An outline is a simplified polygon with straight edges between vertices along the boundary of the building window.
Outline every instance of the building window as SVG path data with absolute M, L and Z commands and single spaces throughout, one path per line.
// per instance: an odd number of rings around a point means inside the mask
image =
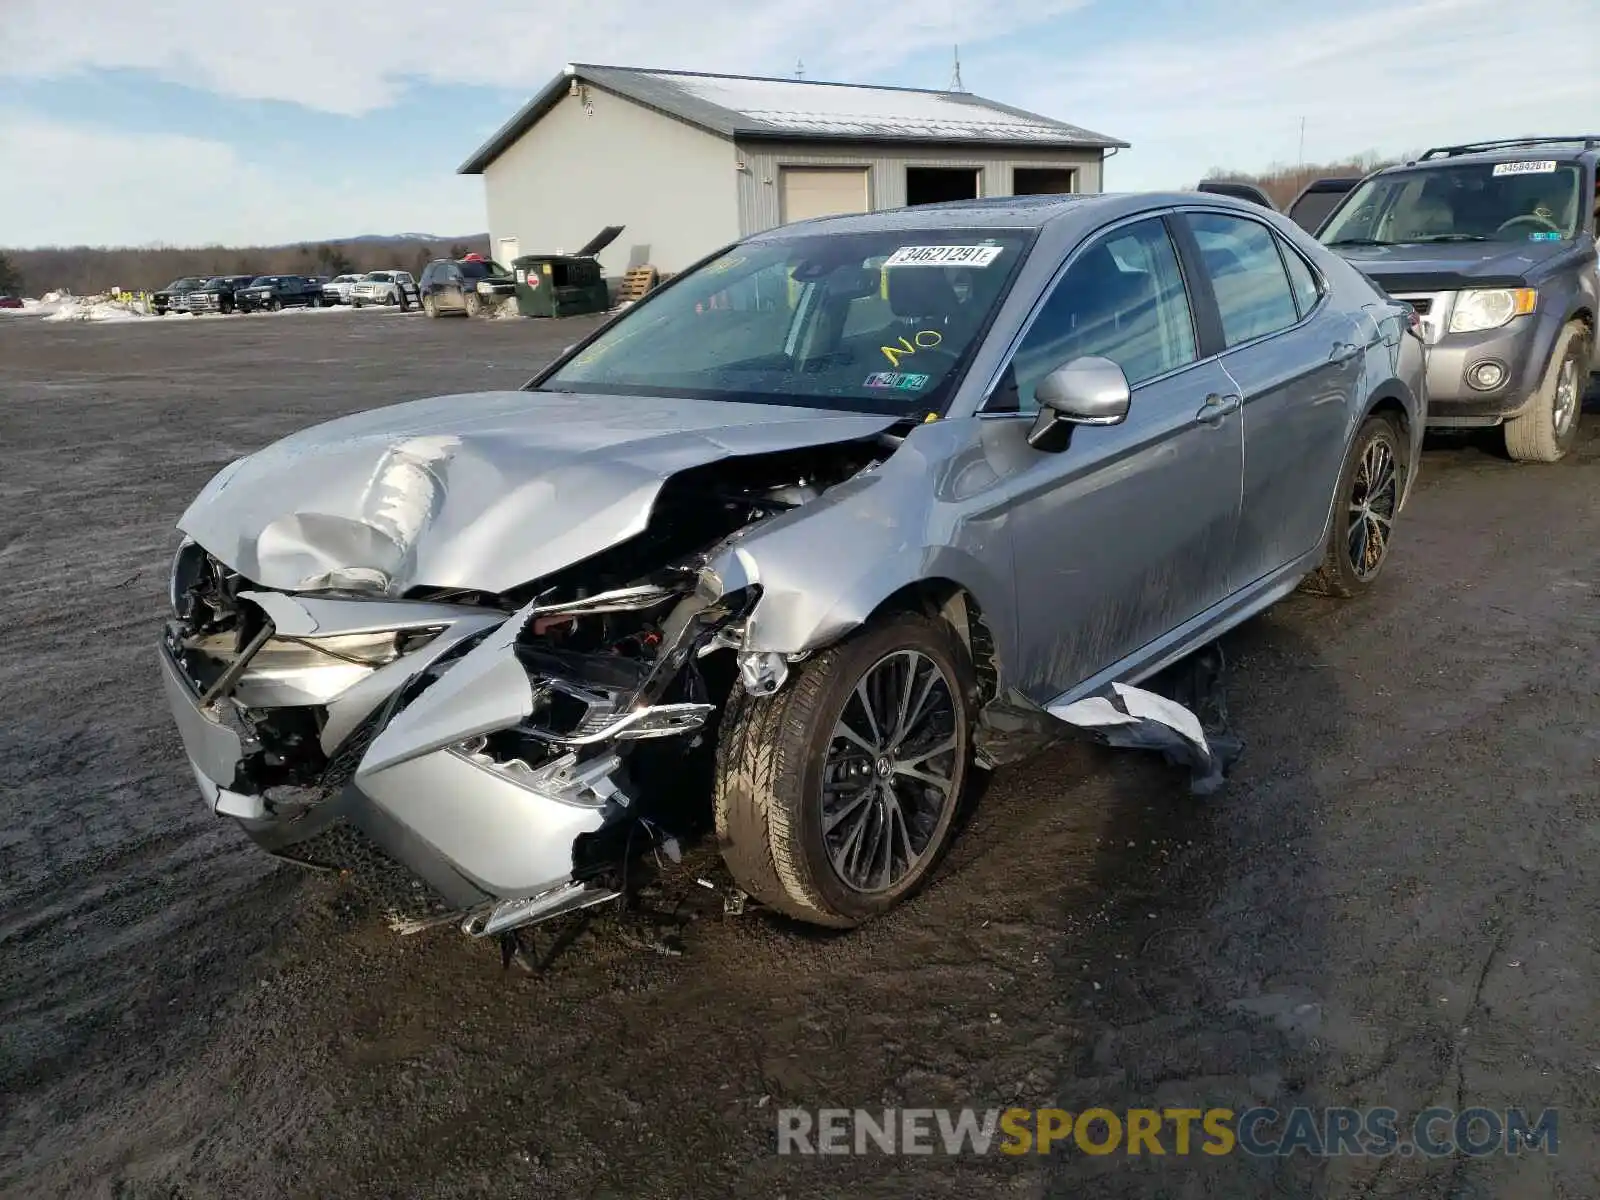
M 1013 169 L 1013 195 L 1067 194 L 1075 192 L 1076 171 L 1071 168 L 1036 168 L 1018 167 Z
M 950 168 L 940 167 L 906 167 L 906 204 L 910 206 L 975 199 L 979 197 L 979 170 L 969 167 Z

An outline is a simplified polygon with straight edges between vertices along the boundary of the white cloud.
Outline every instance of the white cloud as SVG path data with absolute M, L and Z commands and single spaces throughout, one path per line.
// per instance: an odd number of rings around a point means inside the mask
M 233 245 L 286 243 L 311 238 L 415 230 L 453 236 L 483 227 L 481 180 L 453 177 L 431 188 L 374 189 L 343 180 L 299 172 L 270 171 L 250 163 L 228 144 L 177 135 L 136 135 L 65 124 L 0 109 L 0 209 L 0 227 L 10 245 L 70 245 L 88 241 L 107 245 L 194 244 L 199 240 Z
M 1370 150 L 1398 154 L 1452 141 L 1543 133 L 1581 133 L 1600 122 L 1600 73 L 1594 65 L 1594 0 L 1386 0 L 1308 20 L 1298 6 L 1261 7 L 1195 36 L 1175 36 L 1165 41 L 1133 40 L 1085 55 L 1069 72 L 1043 74 L 1025 50 L 972 59 L 972 77 L 1012 81 L 1006 100 L 1042 112 L 1058 114 L 1128 140 L 1134 146 L 1107 165 L 1109 186 L 1127 190 L 1190 186 L 1212 166 L 1253 169 L 1296 160 L 1303 117 L 1307 161 L 1325 161 Z
M 927 0 L 914 8 L 838 0 L 681 0 L 674 3 L 616 0 L 479 0 L 463 5 L 414 0 L 0 0 L 0 75 L 48 79 L 81 70 L 131 67 L 233 97 L 285 100 L 336 113 L 359 115 L 391 104 L 409 80 L 536 89 L 566 61 L 596 61 L 756 73 L 785 72 L 800 56 L 842 78 L 876 74 L 924 50 L 1006 37 L 1082 6 L 1087 0 Z
M 897 74 L 911 59 L 961 43 L 968 86 L 994 98 L 1089 126 L 1134 143 L 1108 166 L 1108 183 L 1121 189 L 1185 186 L 1215 165 L 1251 169 L 1294 160 L 1303 117 L 1307 159 L 1326 160 L 1368 150 L 1393 153 L 1455 139 L 1583 129 L 1600 113 L 1600 73 L 1593 64 L 1594 0 L 1355 0 L 1310 8 L 1268 0 L 1220 0 L 1173 9 L 1170 23 L 1152 33 L 1145 19 L 1119 31 L 1119 1 L 1061 0 L 927 0 L 914 8 L 849 0 L 473 0 L 464 6 L 417 0 L 0 0 L 0 77 L 55 79 L 102 69 L 133 69 L 230 97 L 283 100 L 356 117 L 392 104 L 411 83 L 496 85 L 527 97 L 567 61 L 598 61 L 751 73 L 783 73 L 804 57 L 810 76 L 942 85 Z M 445 176 L 419 187 L 371 190 L 317 167 L 299 172 L 270 171 L 252 161 L 250 148 L 190 137 L 115 133 L 53 120 L 49 114 L 0 111 L 0 236 L 9 242 L 258 242 L 415 228 L 454 233 L 483 226 L 481 181 Z M 463 131 L 461 158 L 472 149 L 478 131 Z

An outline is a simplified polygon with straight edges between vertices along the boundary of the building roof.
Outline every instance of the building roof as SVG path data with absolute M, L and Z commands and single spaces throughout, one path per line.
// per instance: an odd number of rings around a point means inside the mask
M 571 63 L 459 168 L 461 174 L 479 174 L 564 97 L 576 82 L 610 92 L 721 136 L 795 140 L 899 141 L 927 144 L 1103 149 L 1127 147 L 1127 142 L 967 93 Z

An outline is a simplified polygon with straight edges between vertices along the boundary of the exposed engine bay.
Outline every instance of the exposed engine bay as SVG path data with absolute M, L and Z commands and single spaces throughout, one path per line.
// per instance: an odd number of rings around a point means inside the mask
M 695 775 L 685 764 L 707 752 L 712 719 L 735 686 L 763 696 L 781 688 L 787 668 L 781 656 L 742 653 L 743 623 L 760 600 L 759 584 L 724 592 L 706 563 L 756 526 L 781 519 L 890 456 L 902 439 L 890 431 L 868 439 L 729 458 L 680 471 L 663 482 L 643 531 L 552 574 L 501 593 L 416 586 L 397 597 L 349 587 L 293 592 L 260 587 L 187 539 L 174 560 L 166 649 L 173 702 L 197 778 L 219 813 L 234 816 L 271 851 L 313 865 L 342 867 L 296 850 L 322 829 L 348 788 L 379 810 L 363 834 L 376 837 L 396 819 L 440 861 L 429 882 L 450 875 L 427 918 L 458 920 L 473 935 L 496 934 L 616 895 L 629 853 L 694 817 L 661 809 L 683 802 L 666 783 Z M 483 802 L 511 838 L 548 839 L 533 867 L 507 847 L 469 848 L 448 825 L 451 806 L 480 803 L 468 786 L 497 789 Z M 395 914 L 417 927 L 423 914 Z

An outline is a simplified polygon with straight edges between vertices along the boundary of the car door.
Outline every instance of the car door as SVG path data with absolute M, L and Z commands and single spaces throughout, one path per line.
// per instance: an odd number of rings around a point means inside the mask
M 986 453 L 998 474 L 1013 547 L 1017 629 L 1014 671 L 1023 691 L 1038 703 L 1063 696 L 1103 677 L 1227 598 L 1243 467 L 1243 441 L 1236 399 L 1185 284 L 1168 221 L 1158 214 L 1102 231 L 1075 253 L 1033 316 L 987 407 L 983 428 Z M 1120 364 L 1132 387 L 1129 413 L 1119 425 L 1076 427 L 1065 451 L 1040 452 L 1027 445 L 1037 383 L 1053 369 L 1081 356 L 1102 356 Z
M 468 285 L 459 266 L 452 264 L 448 269 L 445 287 L 441 295 L 443 306 L 453 310 L 465 309 L 465 295 Z
M 1235 586 L 1248 585 L 1316 549 L 1320 543 L 1343 462 L 1351 408 L 1358 402 L 1366 337 L 1355 319 L 1332 302 L 1325 284 L 1308 260 L 1263 222 L 1233 213 L 1191 210 L 1182 214 L 1202 262 L 1202 285 L 1211 289 L 1226 346 L 1220 360 L 1243 399 L 1244 468 L 1243 501 L 1235 552 Z

